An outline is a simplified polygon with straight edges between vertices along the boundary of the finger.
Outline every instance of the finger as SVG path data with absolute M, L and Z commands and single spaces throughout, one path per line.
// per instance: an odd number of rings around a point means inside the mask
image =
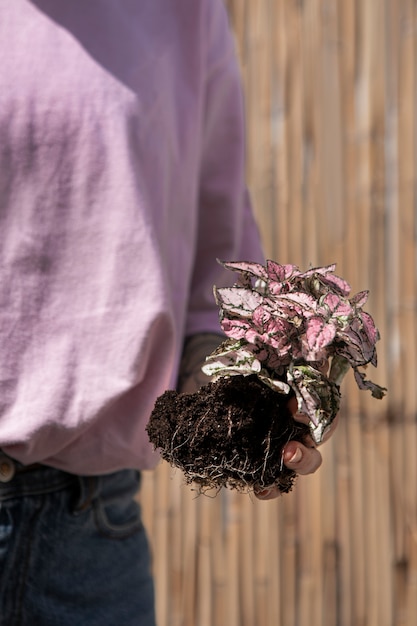
M 308 425 L 310 425 L 310 421 L 309 417 L 305 414 L 301 413 L 296 412 L 298 413 L 293 414 L 293 419 L 298 422 Z
M 294 440 L 287 443 L 283 451 L 283 460 L 286 467 L 296 472 L 296 473 L 304 475 L 314 473 L 320 466 L 322 462 L 322 458 L 320 452 L 314 447 L 308 447 L 297 441 Z
M 306 445 L 298 441 L 294 440 L 287 443 L 283 450 L 283 461 L 286 466 L 297 473 L 303 475 L 314 473 L 322 465 L 322 457 L 319 451 L 317 450 L 311 437 L 307 437 L 305 441 Z M 259 500 L 269 500 L 274 499 L 282 495 L 279 488 L 272 486 L 259 490 L 255 488 L 254 493 Z M 288 402 L 287 406 L 296 421 L 304 423 L 308 425 L 310 421 L 306 415 L 298 412 L 298 406 L 296 397 L 292 397 Z M 336 427 L 336 418 L 333 423 L 329 426 L 324 435 L 323 441 L 330 437 Z
M 274 499 L 281 496 L 282 494 L 280 490 L 276 487 L 272 487 L 266 488 L 259 491 L 255 489 L 254 492 L 255 496 L 260 500 L 269 500 Z
M 284 465 L 290 469 L 301 475 L 305 475 L 313 473 L 319 468 L 322 462 L 322 457 L 319 451 L 314 447 L 309 447 L 304 445 L 297 441 L 291 441 L 284 447 L 283 454 Z M 283 495 L 276 486 L 272 486 L 259 490 L 255 488 L 254 493 L 257 498 L 261 500 L 270 500 Z
M 292 414 L 295 415 L 298 411 L 298 405 L 297 400 L 295 396 L 293 396 L 288 400 L 287 407 Z
M 306 415 L 302 413 L 298 412 L 298 404 L 295 395 L 288 400 L 287 407 L 292 414 L 294 419 L 299 422 L 309 425 L 310 421 L 309 417 Z
M 291 397 L 287 404 L 287 407 L 293 415 L 294 420 L 307 425 L 310 425 L 310 421 L 309 417 L 305 414 L 299 412 L 296 397 Z M 339 413 L 333 419 L 330 425 L 325 429 L 321 440 L 320 445 L 329 439 L 333 434 L 337 426 L 339 419 Z

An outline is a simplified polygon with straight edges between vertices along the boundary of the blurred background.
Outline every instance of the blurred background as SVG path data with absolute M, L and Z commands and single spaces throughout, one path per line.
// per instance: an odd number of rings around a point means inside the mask
M 365 309 L 371 313 L 382 335 L 378 347 L 378 369 L 368 372 L 371 379 L 389 389 L 382 402 L 357 389 L 351 372 L 344 383 L 340 425 L 333 439 L 322 447 L 323 465 L 315 475 L 298 479 L 294 491 L 272 502 L 258 502 L 252 496 L 223 491 L 215 497 L 200 496 L 184 483 L 180 473 L 161 463 L 156 472 L 145 473 L 142 500 L 145 522 L 153 545 L 159 626 L 417 626 L 417 543 L 416 308 L 417 8 L 416 0 L 226 0 L 241 65 L 246 101 L 248 182 L 268 258 L 307 267 L 337 263 L 337 272 L 351 284 L 353 293 L 368 288 L 371 294 Z

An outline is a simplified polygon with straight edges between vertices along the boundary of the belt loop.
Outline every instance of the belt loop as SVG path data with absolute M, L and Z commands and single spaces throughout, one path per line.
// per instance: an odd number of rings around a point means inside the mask
M 85 511 L 90 507 L 93 500 L 96 494 L 98 481 L 97 477 L 93 476 L 77 476 L 78 480 L 80 489 L 80 493 L 78 501 L 74 509 L 74 514 L 79 514 Z
M 0 449 L 0 483 L 6 483 L 10 482 L 13 478 L 16 472 L 16 467 L 14 461 L 9 457 L 3 454 Z

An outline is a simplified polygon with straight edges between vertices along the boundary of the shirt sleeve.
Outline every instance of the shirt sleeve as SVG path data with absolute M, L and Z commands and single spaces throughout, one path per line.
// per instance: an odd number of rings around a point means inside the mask
M 236 278 L 228 271 L 224 270 L 217 260 L 230 261 L 254 261 L 263 263 L 264 258 L 258 229 L 253 215 L 249 193 L 245 181 L 245 124 L 242 85 L 233 37 L 223 3 L 210 0 L 210 15 L 206 23 L 208 32 L 206 52 L 205 99 L 202 133 L 199 196 L 199 215 L 197 241 L 193 272 L 190 289 L 186 336 L 201 332 L 219 332 L 218 310 L 213 297 L 213 285 L 220 287 L 232 284 Z

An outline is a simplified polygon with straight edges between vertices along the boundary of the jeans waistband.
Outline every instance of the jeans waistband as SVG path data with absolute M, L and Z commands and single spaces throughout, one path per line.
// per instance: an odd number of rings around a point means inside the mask
M 82 476 L 70 473 L 41 464 L 24 465 L 8 456 L 0 448 L 0 502 L 26 496 L 33 496 L 50 493 L 68 488 L 76 488 L 77 498 L 76 510 L 81 511 L 88 507 L 93 500 L 100 494 L 106 494 L 107 499 L 117 498 L 121 492 L 135 494 L 141 486 L 141 472 L 135 469 L 124 469 L 108 474 L 89 476 Z
M 47 493 L 64 488 L 78 480 L 78 477 L 69 473 L 41 464 L 35 464 L 26 466 L 13 459 L 0 450 L 0 501 L 28 495 L 37 495 L 43 493 Z

